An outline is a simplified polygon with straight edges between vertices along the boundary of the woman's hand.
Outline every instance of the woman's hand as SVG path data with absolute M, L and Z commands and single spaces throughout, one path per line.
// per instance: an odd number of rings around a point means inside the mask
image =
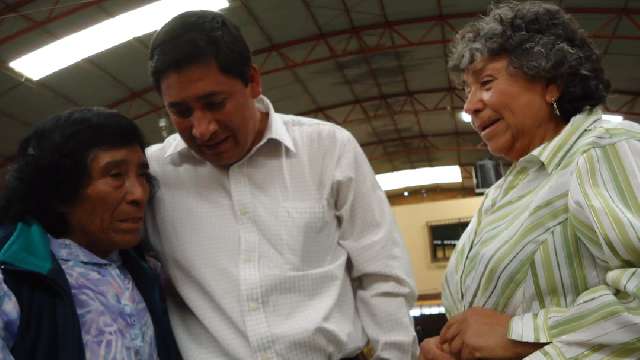
M 488 309 L 478 308 L 472 308 L 451 318 L 443 328 L 439 336 L 440 349 L 446 349 L 454 358 L 463 360 L 472 359 L 522 359 L 547 344 L 541 343 L 528 343 L 511 340 L 507 336 L 508 328 L 511 316 Z
M 455 360 L 455 358 L 443 350 L 440 344 L 439 336 L 424 339 L 420 345 L 420 360 Z

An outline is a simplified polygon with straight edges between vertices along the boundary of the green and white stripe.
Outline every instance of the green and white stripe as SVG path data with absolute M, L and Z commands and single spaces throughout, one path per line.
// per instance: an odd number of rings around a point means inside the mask
M 443 300 L 450 317 L 472 307 L 491 308 L 514 316 L 510 324 L 509 337 L 515 340 L 531 342 L 550 342 L 547 346 L 531 355 L 529 359 L 640 359 L 640 213 L 640 126 L 631 122 L 613 123 L 601 120 L 601 109 L 595 109 L 576 116 L 558 136 L 518 161 L 501 180 L 487 192 L 484 202 L 463 236 L 449 264 L 443 288 Z

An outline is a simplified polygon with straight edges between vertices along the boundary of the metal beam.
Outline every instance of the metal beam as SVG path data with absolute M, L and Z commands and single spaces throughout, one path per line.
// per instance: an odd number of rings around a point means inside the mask
M 436 138 L 458 136 L 472 136 L 479 135 L 475 132 L 457 132 L 447 133 L 418 135 L 410 136 L 394 139 L 390 139 L 378 141 L 363 143 L 360 146 L 364 148 L 369 147 L 382 145 L 389 144 L 400 141 L 408 141 L 423 140 L 427 140 L 431 138 Z
M 466 147 L 455 147 L 437 148 L 426 147 L 422 149 L 420 148 L 414 148 L 401 151 L 392 152 L 388 154 L 388 157 L 395 158 L 404 158 L 406 159 L 408 155 L 416 154 L 420 155 L 424 155 L 425 151 L 432 153 L 442 152 L 449 153 L 453 152 L 457 153 L 466 152 L 487 152 L 489 151 L 485 148 L 474 146 L 468 146 Z M 383 156 L 369 156 L 367 157 L 370 162 L 387 161 L 387 159 Z M 428 158 L 427 162 L 431 162 Z M 461 162 L 456 163 L 460 164 Z
M 107 77 L 130 93 L 135 93 L 134 90 L 130 86 L 93 60 L 88 58 L 81 61 L 80 64 L 89 66 L 97 70 L 102 73 Z M 150 107 L 155 109 L 158 105 L 142 96 L 138 97 Z M 46 28 L 44 28 L 40 31 L 42 31 L 48 35 L 55 41 L 59 36 Z M 36 23 L 38 22 L 29 16 L 22 14 L 17 15 L 22 17 L 26 20 L 32 23 Z M 32 82 L 32 85 L 41 84 L 37 82 Z M 55 6 L 50 9 L 52 10 L 55 9 Z M 108 14 L 108 15 L 112 17 L 112 14 Z
M 310 16 L 317 30 L 319 36 L 323 39 L 323 43 L 329 51 L 330 54 L 335 54 L 338 52 L 327 39 L 321 26 L 319 21 L 314 13 L 308 0 L 302 0 L 302 2 Z M 353 84 L 347 76 L 342 64 L 335 59 L 334 63 L 337 70 L 355 102 L 359 101 L 359 97 L 356 92 Z M 361 103 L 357 106 L 364 116 L 364 118 L 372 132 L 377 138 L 378 135 L 373 127 L 372 119 L 371 115 Z M 350 17 L 350 13 L 346 4 L 343 0 L 342 5 L 348 17 Z M 320 110 L 319 115 L 325 116 L 329 113 Z M 334 117 L 328 118 L 325 119 L 338 123 L 337 119 L 333 118 Z M 310 53 L 315 49 L 315 46 L 311 48 Z M 384 148 L 382 152 L 387 152 Z M 392 159 L 389 159 L 392 164 L 393 167 Z
M 383 99 L 382 104 L 393 126 L 393 128 L 398 138 L 402 137 L 401 136 L 397 121 L 389 104 L 384 97 L 384 91 L 382 90 L 382 86 L 368 56 L 366 54 L 363 58 L 367 69 L 375 85 L 375 87 L 379 95 Z M 356 33 L 355 38 L 359 49 L 364 52 L 369 46 L 362 36 L 362 33 Z M 343 7 L 347 16 L 351 28 L 354 28 L 354 22 L 349 8 L 345 0 L 342 0 Z M 369 121 L 369 126 L 373 134 L 378 140 L 382 139 L 380 135 L 371 121 Z M 386 27 L 377 39 L 375 47 L 382 42 L 383 37 L 387 31 Z M 389 157 L 389 161 L 393 170 L 398 170 L 393 160 L 393 158 Z M 382 150 L 384 154 L 388 153 L 387 149 L 383 145 Z M 409 161 L 411 166 L 415 167 L 412 163 L 410 158 Z
M 412 98 L 419 101 L 416 96 L 426 94 L 449 94 L 452 96 L 458 96 L 459 89 L 453 88 L 438 88 L 434 89 L 426 89 L 414 91 L 390 94 L 383 96 L 378 96 L 370 97 L 354 101 L 345 102 L 306 111 L 298 114 L 304 116 L 309 116 L 325 112 L 329 112 L 337 109 L 356 106 L 373 102 L 401 98 Z M 432 106 L 428 106 L 420 102 L 418 113 L 427 112 L 451 110 L 462 110 L 462 108 L 452 107 L 448 105 L 444 106 L 440 102 Z M 640 97 L 640 92 L 621 90 L 614 89 L 608 96 L 620 95 L 634 97 Z M 336 119 L 338 124 L 349 123 L 355 121 L 363 120 L 361 119 L 352 117 L 354 112 L 350 109 L 344 119 Z M 636 115 L 636 113 L 628 111 L 623 111 L 619 107 L 615 109 L 608 109 L 606 110 L 622 114 Z M 396 112 L 396 114 L 404 113 L 409 114 L 409 111 L 404 111 L 400 112 Z M 331 115 L 335 118 L 337 116 Z
M 371 102 L 376 101 L 388 100 L 401 97 L 415 97 L 416 95 L 427 94 L 445 93 L 447 92 L 454 91 L 457 89 L 447 88 L 436 88 L 432 89 L 426 89 L 415 91 L 405 92 L 399 93 L 387 94 L 380 96 L 376 96 L 360 99 L 356 102 L 350 101 L 336 104 L 303 112 L 298 115 L 306 115 L 315 114 L 339 108 L 353 105 L 357 103 L 362 104 Z
M 45 84 L 40 82 L 35 82 L 29 79 L 18 73 L 6 64 L 0 63 L 0 71 L 1 71 L 15 79 L 21 83 L 25 84 L 35 89 L 44 91 L 49 94 L 60 98 L 64 100 L 68 103 L 74 106 L 81 106 L 77 101 Z
M 6 36 L 0 38 L 0 46 L 1 46 L 20 37 L 39 29 L 51 23 L 56 21 L 70 16 L 81 11 L 98 5 L 107 0 L 93 0 L 82 3 L 66 11 L 56 15 L 34 23 L 24 28 Z
M 1 9 L 0 10 L 0 18 L 7 16 L 7 15 L 15 13 L 18 9 L 31 3 L 35 1 L 36 0 L 19 0 L 15 2 L 6 6 Z
M 389 21 L 337 31 L 319 34 L 276 44 L 253 51 L 254 60 L 258 63 L 263 60 L 259 67 L 263 77 L 282 71 L 290 71 L 295 68 L 329 61 L 351 56 L 367 55 L 394 50 L 423 46 L 446 45 L 452 40 L 445 38 L 426 40 L 426 35 L 436 26 L 440 25 L 450 27 L 449 20 L 471 18 L 477 17 L 480 13 L 473 12 L 416 18 L 399 21 Z M 401 42 L 385 44 L 379 42 L 373 46 L 359 47 L 357 49 L 341 48 L 331 42 L 339 42 L 345 38 L 354 39 L 361 34 L 370 31 L 387 31 L 398 35 Z M 640 13 L 640 10 L 629 9 L 571 8 L 569 12 L 575 14 L 594 14 L 592 13 L 615 15 L 622 13 L 629 14 Z M 417 39 L 411 39 L 403 33 L 402 26 L 424 24 L 426 30 L 423 36 Z M 152 86 L 136 91 L 114 102 L 118 104 L 134 100 L 152 91 Z M 599 33 L 592 36 L 598 39 L 631 40 L 640 40 L 640 36 L 603 34 Z M 309 46 L 302 58 L 295 58 L 285 51 L 304 45 Z M 269 67 L 267 63 L 273 54 L 281 57 L 285 65 Z M 255 58 L 261 55 L 265 56 L 261 59 Z M 322 47 L 327 51 L 319 51 Z

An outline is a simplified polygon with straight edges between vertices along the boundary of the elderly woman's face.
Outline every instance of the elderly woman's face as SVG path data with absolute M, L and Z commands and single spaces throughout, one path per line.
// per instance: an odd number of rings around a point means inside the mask
M 148 164 L 142 150 L 136 145 L 129 147 L 99 150 L 94 151 L 89 161 L 89 180 L 87 185 L 80 193 L 76 201 L 67 209 L 66 213 L 70 228 L 69 238 L 100 257 L 106 257 L 116 250 L 129 248 L 135 246 L 140 240 L 143 223 L 144 211 L 149 195 L 149 185 L 147 181 L 148 169 Z
M 555 136 L 563 129 L 564 123 L 553 114 L 551 102 L 559 96 L 558 86 L 530 79 L 520 72 L 508 67 L 508 60 L 505 56 L 496 58 L 488 58 L 478 61 L 468 68 L 464 75 L 464 79 L 467 96 L 464 109 L 472 118 L 472 123 L 492 154 L 504 157 L 512 161 L 516 161 Z

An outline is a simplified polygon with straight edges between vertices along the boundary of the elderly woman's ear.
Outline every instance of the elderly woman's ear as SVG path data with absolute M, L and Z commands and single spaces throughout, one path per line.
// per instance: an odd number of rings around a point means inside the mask
M 554 102 L 557 101 L 560 96 L 560 86 L 555 83 L 550 83 L 546 85 L 546 90 L 545 99 L 550 105 Z

